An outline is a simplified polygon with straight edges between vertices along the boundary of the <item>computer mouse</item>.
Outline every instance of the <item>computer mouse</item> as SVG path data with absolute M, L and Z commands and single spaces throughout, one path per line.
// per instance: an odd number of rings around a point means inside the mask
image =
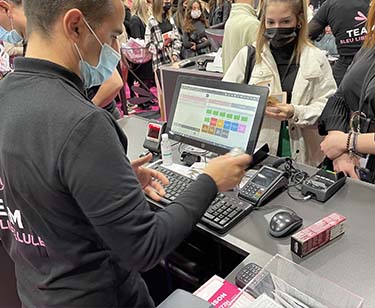
M 270 234 L 274 237 L 284 237 L 290 234 L 294 231 L 298 229 L 303 223 L 303 219 L 297 215 L 294 211 L 290 210 L 284 210 L 275 214 L 271 219 L 269 226 L 269 230 Z

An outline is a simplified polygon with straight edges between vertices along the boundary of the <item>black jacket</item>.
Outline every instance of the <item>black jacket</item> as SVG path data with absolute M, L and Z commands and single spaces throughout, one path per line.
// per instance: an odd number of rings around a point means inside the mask
M 227 0 L 224 0 L 223 4 L 220 6 L 216 6 L 216 5 L 210 10 L 209 15 L 209 22 L 210 28 L 215 29 L 224 29 L 225 24 L 227 20 L 229 17 L 231 9 L 231 2 Z
M 146 26 L 138 16 L 134 15 L 132 17 L 131 15 L 130 23 L 129 36 L 135 38 L 144 39 L 145 35 Z
M 83 85 L 79 77 L 66 69 L 51 62 L 27 58 L 18 58 L 15 62 L 15 71 L 0 82 L 0 177 L 4 186 L 0 191 L 6 211 L 0 208 L 0 240 L 15 263 L 18 292 L 24 307 L 150 307 L 154 306 L 139 272 L 152 268 L 187 236 L 217 194 L 217 187 L 209 176 L 203 175 L 179 198 L 165 209 L 157 212 L 151 210 L 136 176 L 126 155 L 128 141 L 122 130 L 107 112 L 93 105 L 83 94 Z

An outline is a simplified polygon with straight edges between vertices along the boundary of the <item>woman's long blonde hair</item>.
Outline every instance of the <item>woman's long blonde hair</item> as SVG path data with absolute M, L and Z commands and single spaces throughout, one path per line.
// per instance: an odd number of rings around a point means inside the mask
M 160 23 L 162 22 L 164 10 L 163 9 L 164 1 L 162 0 L 154 0 L 152 6 L 152 14 L 156 20 Z M 170 9 L 167 14 L 168 21 L 170 18 L 172 13 L 171 12 L 172 10 Z
M 257 35 L 256 44 L 256 62 L 259 63 L 261 62 L 261 54 L 263 50 L 264 46 L 269 41 L 264 37 L 266 18 L 265 18 L 268 5 L 271 3 L 277 3 L 275 2 L 285 3 L 289 4 L 292 10 L 293 14 L 295 14 L 297 18 L 298 35 L 297 42 L 293 55 L 296 59 L 297 63 L 299 62 L 303 47 L 307 45 L 311 45 L 308 36 L 307 10 L 307 5 L 305 0 L 263 0 L 263 5 L 261 9 L 262 15 L 261 13 L 260 24 Z
M 375 44 L 375 19 L 375 3 L 372 3 L 372 5 L 370 7 L 368 15 L 367 24 L 366 23 L 367 34 L 363 45 L 368 48 L 372 48 Z
M 132 15 L 138 16 L 145 25 L 149 24 L 148 23 L 148 20 L 149 18 L 152 14 L 151 6 L 148 4 L 147 0 L 133 0 L 132 7 L 132 11 L 131 9 Z

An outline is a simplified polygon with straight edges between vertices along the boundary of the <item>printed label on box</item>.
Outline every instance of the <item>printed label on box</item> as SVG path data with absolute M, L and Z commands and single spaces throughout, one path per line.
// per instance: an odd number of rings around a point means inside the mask
M 224 308 L 229 307 L 231 302 L 241 291 L 238 287 L 223 279 L 215 275 L 193 294 L 213 304 L 215 308 Z M 243 293 L 236 301 L 235 305 L 232 305 L 232 307 L 242 308 L 246 308 L 248 304 L 255 300 L 253 297 L 247 293 Z
M 312 225 L 309 226 L 298 232 L 291 237 L 291 250 L 299 256 L 303 257 L 307 255 L 313 251 L 323 246 L 327 243 L 340 235 L 345 232 L 345 224 L 346 218 L 343 216 L 336 213 L 332 213 Z

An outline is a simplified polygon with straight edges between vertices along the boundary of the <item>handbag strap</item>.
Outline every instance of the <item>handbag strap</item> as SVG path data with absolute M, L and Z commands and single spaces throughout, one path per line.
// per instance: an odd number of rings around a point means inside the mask
M 248 45 L 247 59 L 245 71 L 244 82 L 242 83 L 247 84 L 248 84 L 250 80 L 253 69 L 255 65 L 255 58 L 256 50 L 254 46 L 250 45 Z

